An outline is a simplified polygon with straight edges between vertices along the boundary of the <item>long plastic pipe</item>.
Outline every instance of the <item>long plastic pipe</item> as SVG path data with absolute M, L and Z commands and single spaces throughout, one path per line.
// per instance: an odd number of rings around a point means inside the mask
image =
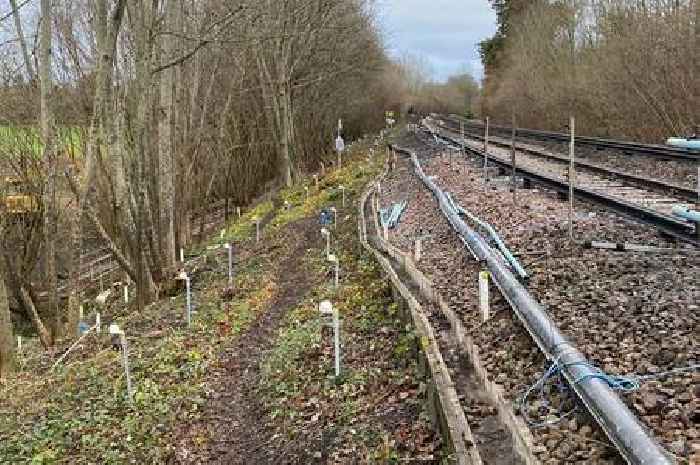
M 436 197 L 443 213 L 472 253 L 479 259 L 485 261 L 495 283 L 523 323 L 533 339 L 548 358 L 558 363 L 569 384 L 628 463 L 638 465 L 672 465 L 672 461 L 658 443 L 631 412 L 607 383 L 593 376 L 597 374 L 587 360 L 561 332 L 546 312 L 496 256 L 482 237 L 466 225 L 451 206 L 445 194 L 423 171 L 415 153 L 405 150 L 411 156 L 417 175 Z M 576 381 L 585 378 L 584 382 Z
M 449 193 L 445 193 L 452 204 L 454 209 L 460 214 L 466 216 L 485 230 L 492 238 L 501 252 L 519 276 L 523 279 L 527 279 L 528 275 L 517 259 L 512 254 L 495 230 L 490 224 L 483 221 L 456 203 Z
M 700 211 L 691 210 L 686 207 L 678 206 L 674 206 L 672 209 L 672 213 L 675 215 L 693 222 L 700 223 Z

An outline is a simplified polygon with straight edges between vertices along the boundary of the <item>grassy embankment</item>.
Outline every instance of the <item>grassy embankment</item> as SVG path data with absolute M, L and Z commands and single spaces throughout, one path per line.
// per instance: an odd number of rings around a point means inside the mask
M 278 194 L 293 206 L 288 210 L 273 211 L 272 202 L 262 203 L 226 229 L 224 239 L 237 241 L 236 295 L 228 302 L 220 291 L 226 287 L 226 256 L 224 251 L 202 249 L 186 264 L 193 276 L 196 310 L 191 327 L 185 325 L 183 294 L 156 302 L 140 314 L 128 313 L 119 302 L 113 302 L 103 317 L 103 323 L 114 321 L 124 328 L 129 339 L 132 375 L 136 391 L 132 402 L 127 401 L 120 354 L 112 349 L 108 335 L 91 335 L 58 367 L 52 371 L 45 355 L 22 354 L 22 370 L 0 386 L 0 463 L 73 464 L 162 463 L 172 455 L 171 433 L 179 421 L 197 421 L 202 410 L 207 374 L 218 365 L 220 352 L 245 331 L 268 304 L 280 286 L 291 285 L 273 272 L 286 253 L 284 238 L 290 224 L 302 218 L 316 216 L 321 206 L 340 203 L 339 184 L 346 186 L 348 205 L 380 167 L 378 162 L 369 163 L 358 155 L 340 171 L 327 175 L 318 191 L 310 182 L 308 199 L 302 185 Z M 334 430 L 331 454 L 342 454 L 345 447 L 362 453 L 364 457 L 390 463 L 401 457 L 432 454 L 434 445 L 424 423 L 418 420 L 420 384 L 415 383 L 415 366 L 406 355 L 413 334 L 399 322 L 390 303 L 388 290 L 374 263 L 357 251 L 355 205 L 341 212 L 339 256 L 343 267 L 343 285 L 336 291 L 325 285 L 312 289 L 300 305 L 288 313 L 275 348 L 264 364 L 260 389 L 270 406 L 269 419 L 292 439 L 302 424 L 301 435 L 310 440 L 319 431 Z M 336 302 L 343 316 L 344 382 L 337 385 L 330 377 L 332 350 L 327 336 L 322 341 L 316 303 L 325 297 Z M 274 214 L 265 231 L 268 254 L 256 254 L 253 218 Z M 321 250 L 310 249 L 304 257 L 309 273 L 327 273 Z M 308 405 L 315 405 L 318 411 L 309 418 Z M 218 235 L 208 245 L 222 242 Z

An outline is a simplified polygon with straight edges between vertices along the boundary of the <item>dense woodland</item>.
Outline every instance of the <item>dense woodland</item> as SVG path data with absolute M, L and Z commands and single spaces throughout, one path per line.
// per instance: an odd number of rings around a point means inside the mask
M 227 214 L 236 206 L 246 206 L 265 191 L 295 183 L 306 174 L 334 164 L 333 144 L 339 117 L 343 122 L 342 136 L 348 141 L 385 126 L 385 110 L 465 112 L 479 88 L 470 76 L 459 76 L 444 84 L 434 84 L 418 60 L 389 60 L 371 1 L 357 0 L 266 0 L 260 1 L 118 0 L 12 1 L 0 21 L 0 122 L 4 130 L 0 151 L 0 192 L 12 197 L 11 184 L 22 186 L 19 195 L 31 198 L 17 213 L 4 201 L 0 218 L 0 376 L 12 368 L 14 329 L 20 321 L 51 351 L 60 341 L 77 336 L 79 306 L 87 297 L 81 287 L 81 262 L 98 240 L 118 262 L 124 281 L 135 283 L 134 312 L 160 296 L 178 269 L 178 251 L 192 242 L 195 217 L 215 205 L 225 204 Z
M 562 130 L 571 114 L 576 116 L 578 130 L 589 135 L 612 136 L 659 143 L 669 136 L 693 133 L 700 120 L 700 3 L 694 0 L 667 1 L 663 0 L 567 0 L 550 2 L 525 0 L 492 0 L 498 16 L 499 28 L 495 36 L 480 45 L 487 76 L 482 107 L 484 113 L 503 121 L 510 121 L 513 110 L 521 126 Z

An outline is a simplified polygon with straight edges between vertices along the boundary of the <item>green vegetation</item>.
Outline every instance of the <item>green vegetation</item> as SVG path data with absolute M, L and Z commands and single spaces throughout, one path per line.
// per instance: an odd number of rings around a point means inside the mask
M 353 457 L 363 463 L 394 464 L 410 459 L 438 463 L 440 454 L 427 422 L 423 415 L 416 417 L 422 408 L 419 398 L 425 388 L 417 371 L 415 352 L 418 343 L 413 332 L 401 318 L 396 304 L 392 303 L 390 288 L 381 275 L 379 267 L 369 256 L 358 251 L 356 235 L 357 223 L 353 213 L 340 224 L 334 235 L 334 254 L 339 255 L 343 277 L 340 288 L 336 290 L 325 276 L 328 268 L 321 249 L 310 249 L 304 258 L 305 268 L 310 274 L 321 277 L 321 284 L 313 288 L 293 311 L 289 312 L 274 349 L 263 365 L 262 390 L 279 434 L 302 444 L 324 443 L 326 457 L 331 464 L 345 457 Z M 334 356 L 331 329 L 324 325 L 318 311 L 319 301 L 330 299 L 341 314 L 342 363 L 340 381 L 334 378 Z M 360 192 L 350 169 L 326 180 L 328 186 L 337 186 L 339 182 Z M 336 192 L 328 188 L 322 195 L 329 199 Z
M 27 156 L 36 158 L 40 158 L 43 153 L 44 147 L 39 134 L 39 129 L 34 127 L 18 126 L 0 126 L 0 156 Z M 57 141 L 59 154 L 67 156 L 71 158 L 80 157 L 82 153 L 83 129 L 75 127 L 57 129 Z
M 205 250 L 187 262 L 195 284 L 194 302 L 196 311 L 191 327 L 186 327 L 184 295 L 163 299 L 148 306 L 143 313 L 131 312 L 119 302 L 115 302 L 102 314 L 103 332 L 99 335 L 89 334 L 55 371 L 50 368 L 57 355 L 49 357 L 40 352 L 24 353 L 21 358 L 21 370 L 0 386 L 0 462 L 17 464 L 89 464 L 98 459 L 100 464 L 137 463 L 163 463 L 173 454 L 172 432 L 179 421 L 199 419 L 203 402 L 204 383 L 218 360 L 218 354 L 242 333 L 267 306 L 280 284 L 274 280 L 274 267 L 283 259 L 284 249 L 256 255 L 250 238 L 254 233 L 253 219 L 274 212 L 272 202 L 263 202 L 225 230 L 227 236 L 242 243 L 240 261 L 236 268 L 236 295 L 229 302 L 222 291 L 226 286 L 226 254 L 221 250 Z M 376 283 L 377 272 L 371 263 L 358 260 L 353 267 L 363 278 L 345 286 L 335 299 L 342 300 L 345 330 L 355 327 L 369 335 L 384 325 L 392 325 L 393 316 L 384 314 L 387 305 L 385 284 Z M 305 203 L 303 185 L 280 192 L 281 198 L 293 200 L 296 205 L 288 210 L 278 210 L 265 232 L 267 241 L 283 242 L 286 224 L 308 215 L 314 215 L 319 207 L 337 195 L 331 188 L 312 193 Z M 299 330 L 282 337 L 277 354 L 290 353 L 302 354 L 309 337 L 318 337 L 318 322 L 314 321 L 314 307 L 309 300 L 289 317 L 299 319 Z M 350 192 L 355 191 L 379 170 L 380 164 L 357 159 L 349 162 L 346 168 L 325 178 L 323 186 L 348 185 L 348 212 L 351 208 Z M 117 322 L 127 333 L 135 394 L 132 403 L 127 398 L 120 353 L 113 349 L 104 327 L 111 322 Z M 375 367 L 366 372 L 353 367 L 349 370 L 345 389 L 361 389 L 375 381 L 382 371 Z M 350 396 L 342 404 L 339 414 L 347 425 L 355 415 L 363 416 L 361 399 Z M 313 273 L 324 273 L 324 264 L 315 250 L 308 258 Z M 354 219 L 346 222 L 350 239 L 355 229 Z M 324 380 L 327 363 L 324 359 L 318 380 Z M 280 402 L 278 415 L 289 415 L 284 404 Z M 279 362 L 270 361 L 267 373 L 271 374 Z M 298 361 L 297 370 L 314 370 Z M 330 395 L 337 387 L 327 384 L 325 392 Z M 379 444 L 382 431 L 373 430 Z M 350 263 L 350 256 L 343 253 L 341 259 Z M 382 348 L 367 345 L 367 349 L 386 351 Z M 94 316 L 90 313 L 86 319 L 92 324 Z M 328 289 L 316 289 L 318 296 Z M 298 390 L 301 386 L 291 385 L 290 390 Z M 274 379 L 267 376 L 266 387 Z

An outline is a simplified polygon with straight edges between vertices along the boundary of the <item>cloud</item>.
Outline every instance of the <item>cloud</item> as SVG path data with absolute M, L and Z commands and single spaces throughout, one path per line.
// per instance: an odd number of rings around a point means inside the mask
M 388 47 L 395 56 L 407 53 L 423 55 L 432 65 L 437 80 L 444 80 L 450 75 L 468 69 L 477 78 L 482 78 L 483 72 L 478 53 L 477 46 L 480 41 L 493 35 L 496 29 L 495 15 L 487 0 L 384 0 L 379 4 Z

